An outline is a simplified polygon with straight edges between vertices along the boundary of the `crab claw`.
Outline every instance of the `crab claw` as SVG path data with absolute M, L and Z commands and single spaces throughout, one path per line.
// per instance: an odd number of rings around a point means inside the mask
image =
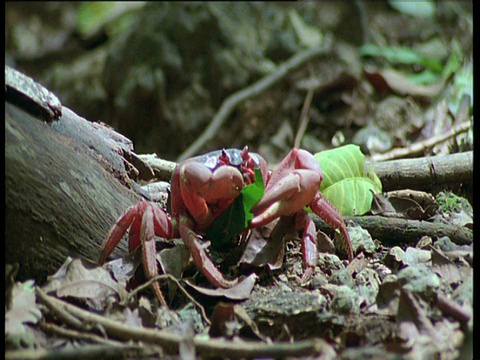
M 255 216 L 251 221 L 251 225 L 255 227 L 264 225 L 278 217 L 286 215 L 292 215 L 302 210 L 311 200 L 315 195 L 318 190 L 320 176 L 315 172 L 308 170 L 299 169 L 293 171 L 271 186 L 267 186 L 264 196 L 260 200 L 254 207 L 252 211 Z
M 304 210 L 305 206 L 310 205 L 312 211 L 320 217 L 333 228 L 340 229 L 341 236 L 349 259 L 353 259 L 353 252 L 349 236 L 342 217 L 338 211 L 318 190 L 323 177 L 320 165 L 311 154 L 304 150 L 293 149 L 285 158 L 271 176 L 265 189 L 265 194 L 252 209 L 254 216 L 249 225 L 255 227 L 264 225 L 276 218 L 282 216 L 291 216 L 297 214 L 297 230 L 303 230 L 302 245 L 305 263 L 309 267 L 314 266 L 316 255 L 316 230 L 313 223 Z
M 203 164 L 195 162 L 191 162 L 181 166 L 178 171 L 178 185 L 182 201 L 197 224 L 206 224 L 212 221 L 212 211 L 209 204 L 227 200 L 227 204 L 238 196 L 244 185 L 243 174 L 235 168 L 227 166 L 223 166 L 213 171 Z M 176 208 L 183 208 L 183 205 L 177 206 Z M 172 209 L 175 204 L 172 203 Z
M 287 215 L 293 215 L 301 211 L 314 197 L 322 180 L 322 174 L 320 166 L 316 161 L 311 154 L 304 150 L 292 149 L 289 153 L 272 174 L 265 188 L 265 194 L 254 207 L 252 211 L 255 216 L 250 222 L 253 227 L 265 225 L 277 217 Z

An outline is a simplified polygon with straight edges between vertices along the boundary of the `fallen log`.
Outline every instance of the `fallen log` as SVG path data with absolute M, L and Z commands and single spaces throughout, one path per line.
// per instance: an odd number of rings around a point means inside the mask
M 87 121 L 65 107 L 61 106 L 61 115 L 49 120 L 28 108 L 29 98 L 18 101 L 19 91 L 11 91 L 11 84 L 6 84 L 5 121 L 5 206 L 6 210 L 5 253 L 6 263 L 16 263 L 20 265 L 18 279 L 32 278 L 39 282 L 55 272 L 68 256 L 79 257 L 95 261 L 98 257 L 100 246 L 110 227 L 125 209 L 140 200 L 140 196 L 133 190 L 128 169 L 134 168 L 125 160 L 125 154 L 134 150 L 131 141 L 103 125 Z M 126 244 L 122 242 L 113 255 L 124 254 L 127 250 Z

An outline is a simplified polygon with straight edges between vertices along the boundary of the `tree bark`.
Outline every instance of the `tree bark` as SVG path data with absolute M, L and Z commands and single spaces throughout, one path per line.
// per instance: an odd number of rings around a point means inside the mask
M 18 262 L 20 266 L 18 279 L 34 278 L 38 283 L 55 272 L 68 256 L 77 257 L 97 261 L 100 246 L 111 226 L 125 209 L 138 201 L 141 197 L 132 191 L 123 154 L 132 150 L 131 141 L 100 124 L 91 123 L 62 106 L 62 114 L 57 121 L 47 122 L 6 101 L 5 106 L 5 190 L 6 224 L 5 253 L 6 263 Z M 126 244 L 121 243 L 114 254 L 119 255 L 127 251 Z

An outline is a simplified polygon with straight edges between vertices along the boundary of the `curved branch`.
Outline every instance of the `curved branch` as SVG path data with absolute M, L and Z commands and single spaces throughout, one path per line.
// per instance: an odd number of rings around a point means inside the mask
M 237 106 L 248 99 L 259 95 L 275 84 L 280 81 L 293 70 L 310 60 L 322 55 L 328 54 L 331 50 L 331 40 L 326 38 L 326 44 L 318 48 L 309 49 L 295 55 L 279 66 L 277 70 L 273 73 L 264 77 L 257 82 L 231 95 L 225 99 L 215 116 L 207 127 L 197 140 L 193 143 L 179 156 L 178 161 L 181 161 L 194 155 L 208 142 L 213 139 L 217 132 L 225 122 L 227 118 L 235 108 Z

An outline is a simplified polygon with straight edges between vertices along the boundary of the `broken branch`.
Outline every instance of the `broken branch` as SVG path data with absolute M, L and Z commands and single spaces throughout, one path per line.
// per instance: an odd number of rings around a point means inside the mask
M 401 189 L 409 189 L 429 191 L 440 188 L 445 187 L 449 184 L 458 185 L 462 184 L 466 185 L 473 183 L 473 150 L 468 152 L 411 159 L 404 159 L 373 163 L 371 165 L 374 171 L 378 176 L 382 182 L 384 192 Z
M 382 161 L 397 159 L 414 156 L 423 153 L 429 149 L 433 148 L 434 146 L 460 134 L 469 130 L 472 125 L 472 121 L 466 121 L 453 127 L 447 132 L 444 134 L 438 135 L 413 144 L 405 148 L 397 148 L 383 154 L 377 154 L 372 156 L 370 160 L 378 162 Z

